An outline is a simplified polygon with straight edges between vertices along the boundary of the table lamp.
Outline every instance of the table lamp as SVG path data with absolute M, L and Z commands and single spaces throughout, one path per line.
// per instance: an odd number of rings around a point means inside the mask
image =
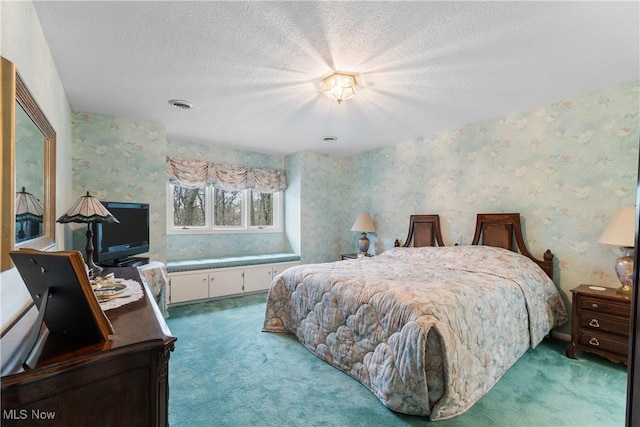
M 632 289 L 633 280 L 635 227 L 636 209 L 633 205 L 629 207 L 621 207 L 608 224 L 598 241 L 600 243 L 620 246 L 623 250 L 624 254 L 616 260 L 615 270 L 618 278 L 622 285 L 618 290 L 619 293 L 630 293 Z
M 16 223 L 20 225 L 20 230 L 18 230 L 16 237 L 16 242 L 20 242 L 28 238 L 40 235 L 40 229 L 39 225 L 42 224 L 43 218 L 43 209 L 38 199 L 32 194 L 26 191 L 24 186 L 21 191 L 16 193 L 15 204 L 15 217 Z M 27 231 L 25 231 L 25 223 L 27 226 Z
M 358 256 L 361 257 L 367 256 L 368 249 L 370 244 L 370 242 L 366 234 L 368 232 L 375 232 L 376 230 L 371 218 L 369 214 L 364 212 L 359 214 L 354 223 L 350 231 L 356 231 L 363 232 L 358 242 L 359 253 Z
M 97 199 L 91 196 L 87 190 L 86 196 L 82 196 L 73 207 L 69 209 L 66 213 L 57 220 L 58 223 L 88 223 L 88 228 L 86 233 L 87 241 L 85 250 L 87 258 L 86 262 L 90 271 L 102 271 L 102 268 L 94 264 L 93 257 L 93 253 L 94 249 L 92 241 L 93 232 L 90 225 L 97 222 L 120 223 Z

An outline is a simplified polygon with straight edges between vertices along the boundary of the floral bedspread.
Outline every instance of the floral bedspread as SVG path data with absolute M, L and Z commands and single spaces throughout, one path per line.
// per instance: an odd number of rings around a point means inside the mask
M 390 409 L 407 414 L 427 416 L 432 420 L 447 419 L 465 412 L 486 393 L 530 346 L 535 347 L 554 327 L 568 321 L 564 304 L 553 282 L 535 263 L 522 255 L 501 249 L 482 246 L 395 248 L 375 257 L 293 267 L 275 277 L 269 292 L 263 331 L 294 333 L 301 343 L 322 359 L 352 376 L 366 386 Z

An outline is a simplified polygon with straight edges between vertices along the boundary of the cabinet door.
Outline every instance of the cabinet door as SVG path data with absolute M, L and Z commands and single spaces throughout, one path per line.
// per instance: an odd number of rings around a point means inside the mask
M 293 261 L 295 262 L 291 262 L 283 263 L 273 264 L 273 277 L 277 276 L 279 274 L 289 268 L 295 266 L 300 265 L 300 261 Z
M 207 273 L 179 273 L 175 274 L 170 274 L 170 303 L 175 303 L 208 298 L 209 294 L 209 281 Z
M 271 264 L 266 266 L 245 267 L 244 274 L 244 292 L 251 292 L 265 290 L 269 289 L 271 283 L 272 273 L 272 268 Z
M 243 293 L 243 269 L 225 269 L 223 270 L 209 272 L 209 298 L 218 297 Z

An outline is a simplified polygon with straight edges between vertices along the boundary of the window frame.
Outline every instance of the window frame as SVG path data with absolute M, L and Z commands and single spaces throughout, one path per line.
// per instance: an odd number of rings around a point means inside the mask
M 246 189 L 242 190 L 242 217 L 241 226 L 215 226 L 213 223 L 213 204 L 215 187 L 209 186 L 205 186 L 205 226 L 175 226 L 173 223 L 174 212 L 173 211 L 173 190 L 174 184 L 168 182 L 166 187 L 167 191 L 166 216 L 167 234 L 222 234 L 271 233 L 283 233 L 283 221 L 284 203 L 283 190 L 273 193 L 274 198 L 273 203 L 273 226 L 250 226 L 250 213 L 251 193 L 252 189 Z

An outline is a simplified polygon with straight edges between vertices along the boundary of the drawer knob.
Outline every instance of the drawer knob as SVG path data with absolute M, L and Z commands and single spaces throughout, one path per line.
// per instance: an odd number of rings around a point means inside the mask
M 600 327 L 598 319 L 594 318 L 589 322 L 589 325 L 592 327 L 598 328 Z
M 592 303 L 592 308 L 598 308 L 598 304 L 596 303 Z
M 598 347 L 600 344 L 597 338 L 596 337 L 592 337 L 589 341 L 589 343 L 590 345 Z

